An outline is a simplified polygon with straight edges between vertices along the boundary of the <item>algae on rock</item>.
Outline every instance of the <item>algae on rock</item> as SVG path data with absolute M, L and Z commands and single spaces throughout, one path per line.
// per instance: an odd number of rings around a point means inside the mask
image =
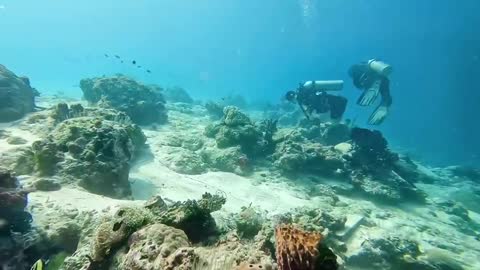
M 227 200 L 223 197 L 218 195 L 213 195 L 209 193 L 204 193 L 201 200 L 188 200 L 184 202 L 177 202 L 162 211 L 157 211 L 155 218 L 158 222 L 183 230 L 192 242 L 199 242 L 207 239 L 211 236 L 214 236 L 217 232 L 215 221 L 210 213 L 220 210 Z
M 46 139 L 33 143 L 31 151 L 27 151 L 17 162 L 17 168 L 21 161 L 33 160 L 33 171 L 42 176 L 60 175 L 65 182 L 78 184 L 91 192 L 117 198 L 128 198 L 131 194 L 130 184 L 128 180 L 128 175 L 130 164 L 145 146 L 146 138 L 139 127 L 126 121 L 119 122 L 88 116 L 82 116 L 68 119 L 61 122 L 54 128 Z M 27 172 L 29 168 L 20 168 Z M 122 115 L 121 119 L 128 116 Z
M 140 83 L 131 78 L 121 75 L 110 77 L 103 77 L 84 79 L 80 81 L 80 86 L 84 94 L 84 98 L 92 104 L 97 104 L 108 107 L 111 107 L 126 113 L 134 122 L 141 125 L 145 125 L 153 123 L 165 123 L 167 120 L 167 116 L 164 99 L 159 88 L 152 86 L 147 86 Z

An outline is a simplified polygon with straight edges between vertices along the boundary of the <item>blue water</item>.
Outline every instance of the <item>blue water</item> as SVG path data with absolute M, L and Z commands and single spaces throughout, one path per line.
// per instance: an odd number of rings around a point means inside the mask
M 195 98 L 206 99 L 236 93 L 244 95 L 250 100 L 269 100 L 275 103 L 284 92 L 293 88 L 301 81 L 316 79 L 344 79 L 347 83 L 342 94 L 351 99 L 346 117 L 359 117 L 359 123 L 363 124 L 371 109 L 360 109 L 353 104 L 360 93 L 353 88 L 347 74 L 348 67 L 354 63 L 374 57 L 382 58 L 393 65 L 392 84 L 393 105 L 391 115 L 380 128 L 395 148 L 411 153 L 414 157 L 439 165 L 462 163 L 480 165 L 480 130 L 477 119 L 480 114 L 480 90 L 476 78 L 480 78 L 480 2 L 476 0 L 278 0 L 79 0 L 0 0 L 0 63 L 17 73 L 29 76 L 33 85 L 46 94 L 61 90 L 73 96 L 81 96 L 77 83 L 81 78 L 122 72 L 148 83 L 156 83 L 164 86 L 179 85 L 187 89 Z M 103 56 L 104 53 L 117 54 L 151 69 L 152 74 Z

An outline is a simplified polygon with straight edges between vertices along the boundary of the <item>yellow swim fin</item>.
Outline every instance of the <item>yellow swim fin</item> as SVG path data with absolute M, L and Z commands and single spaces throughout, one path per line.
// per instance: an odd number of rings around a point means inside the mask
M 44 260 L 40 259 L 38 260 L 34 263 L 30 269 L 31 270 L 45 270 L 45 264 L 46 264 Z

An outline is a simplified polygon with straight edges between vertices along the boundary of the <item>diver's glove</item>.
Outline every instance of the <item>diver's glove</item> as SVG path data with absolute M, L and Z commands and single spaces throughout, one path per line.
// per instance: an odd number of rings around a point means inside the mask
M 380 92 L 381 80 L 375 80 L 371 86 L 368 89 L 364 90 L 364 91 L 357 101 L 357 104 L 361 106 L 369 106 L 373 104 L 378 96 Z
M 368 124 L 373 125 L 380 125 L 384 120 L 388 114 L 389 107 L 388 109 L 388 107 L 384 105 L 381 105 L 377 107 L 377 108 L 372 114 L 369 118 L 368 123 Z

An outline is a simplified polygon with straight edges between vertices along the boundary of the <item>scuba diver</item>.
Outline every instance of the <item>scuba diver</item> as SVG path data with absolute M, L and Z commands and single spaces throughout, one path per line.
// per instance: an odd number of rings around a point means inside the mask
M 361 106 L 369 106 L 373 104 L 379 95 L 381 95 L 381 101 L 379 105 L 371 115 L 369 118 L 368 123 L 372 125 L 378 125 L 382 123 L 388 114 L 392 102 L 392 98 L 390 94 L 389 80 L 388 77 L 392 71 L 392 67 L 384 62 L 374 59 L 354 65 L 349 69 L 349 76 L 352 77 L 355 87 L 363 91 L 356 103 Z
M 317 115 L 323 118 L 322 115 L 328 115 L 331 121 L 339 121 L 342 117 L 346 109 L 347 99 L 341 96 L 327 94 L 327 91 L 340 91 L 343 87 L 343 80 L 335 80 L 333 81 L 308 81 L 302 84 L 294 91 L 288 91 L 285 96 L 286 99 L 291 102 L 297 102 L 307 119 L 311 120 L 311 117 Z

